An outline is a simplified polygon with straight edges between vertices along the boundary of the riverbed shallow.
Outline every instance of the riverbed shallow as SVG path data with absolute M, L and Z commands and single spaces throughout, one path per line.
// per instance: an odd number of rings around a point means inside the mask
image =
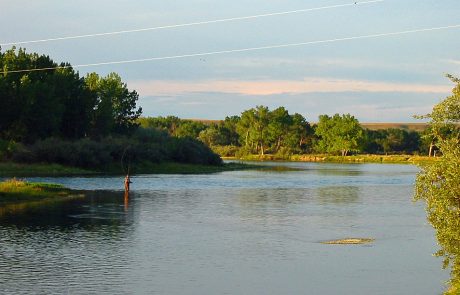
M 36 208 L 30 211 L 0 217 L 0 279 L 2 291 L 8 294 L 249 294 L 440 294 L 450 273 L 441 269 L 441 259 L 431 256 L 437 249 L 434 230 L 428 224 L 422 202 L 412 203 L 413 184 L 418 168 L 411 165 L 377 164 L 281 163 L 263 163 L 274 166 L 284 165 L 294 169 L 232 171 L 205 175 L 140 175 L 132 177 L 132 190 L 128 203 L 123 199 L 123 177 L 90 177 L 26 178 L 31 181 L 60 183 L 75 190 L 100 190 L 83 198 Z M 373 238 L 372 243 L 353 245 L 327 244 L 322 242 L 349 238 Z

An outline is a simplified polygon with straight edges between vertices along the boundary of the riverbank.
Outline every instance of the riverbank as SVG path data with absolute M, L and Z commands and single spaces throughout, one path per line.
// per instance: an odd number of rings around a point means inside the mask
M 422 164 L 437 161 L 438 158 L 434 157 L 407 155 L 361 155 L 341 156 L 337 156 L 317 154 L 305 154 L 303 155 L 293 155 L 286 157 L 282 157 L 275 155 L 249 155 L 242 158 L 229 157 L 225 157 L 222 159 L 230 160 L 259 161 L 281 161 L 304 162 L 321 162 L 344 163 L 386 163 L 393 164 L 397 163 L 404 164 Z
M 16 177 L 39 176 L 76 176 L 97 174 L 97 172 L 89 170 L 73 167 L 65 166 L 58 164 L 26 164 L 10 162 L 0 162 L 0 177 Z
M 2 162 L 0 165 L 0 177 L 20 177 L 43 176 L 88 176 L 105 174 L 108 175 L 122 175 L 126 173 L 120 165 L 114 165 L 101 170 L 90 170 L 56 164 L 22 164 L 11 162 Z M 173 162 L 154 163 L 148 162 L 144 162 L 131 166 L 130 174 L 202 174 L 259 168 L 261 166 L 239 163 L 225 163 L 221 165 L 208 165 L 188 164 Z
M 79 191 L 71 190 L 60 185 L 45 183 L 35 183 L 18 180 L 14 178 L 0 182 L 0 218 L 4 218 L 10 216 L 15 216 L 18 214 L 36 210 L 45 206 L 51 208 L 68 201 L 85 198 L 85 194 Z
M 11 203 L 25 202 L 34 201 L 38 201 L 46 199 L 52 199 L 68 197 L 73 194 L 73 191 L 62 186 L 61 185 L 44 183 L 36 183 L 28 182 L 20 180 L 14 178 L 0 182 L 0 205 L 3 205 Z

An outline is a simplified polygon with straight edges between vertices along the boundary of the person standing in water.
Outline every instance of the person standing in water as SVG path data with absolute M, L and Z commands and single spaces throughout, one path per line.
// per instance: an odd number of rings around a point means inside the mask
M 124 180 L 125 193 L 129 193 L 130 187 L 130 183 L 133 183 L 130 180 L 129 174 L 127 175 L 126 176 Z

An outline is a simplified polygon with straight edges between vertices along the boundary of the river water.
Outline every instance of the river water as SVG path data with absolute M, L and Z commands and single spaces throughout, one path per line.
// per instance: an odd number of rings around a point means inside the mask
M 27 180 L 60 183 L 74 189 L 101 190 L 86 197 L 34 208 L 26 212 L 0 217 L 0 294 L 7 294 L 441 294 L 449 272 L 441 269 L 441 259 L 431 256 L 437 249 L 434 231 L 427 222 L 423 202 L 412 203 L 413 184 L 418 168 L 408 165 L 294 163 L 271 163 L 274 169 L 225 172 L 207 175 L 141 175 L 132 177 L 132 192 L 128 202 L 123 201 L 123 177 L 59 178 L 31 178 Z M 327 245 L 320 242 L 351 237 L 376 239 L 373 243 L 361 245 Z M 280 165 L 294 169 L 276 169 Z

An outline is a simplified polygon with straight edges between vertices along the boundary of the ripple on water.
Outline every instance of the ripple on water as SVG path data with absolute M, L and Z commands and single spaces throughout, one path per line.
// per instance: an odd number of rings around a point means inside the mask
M 406 165 L 348 165 L 309 163 L 287 163 L 301 170 L 293 171 L 239 171 L 202 175 L 146 175 L 133 177 L 133 192 L 128 203 L 124 203 L 123 192 L 119 191 L 122 179 L 118 177 L 94 178 L 37 178 L 32 180 L 61 183 L 75 189 L 104 189 L 109 190 L 50 208 L 41 208 L 23 215 L 0 219 L 0 293 L 13 294 L 297 294 L 344 294 L 435 294 L 441 292 L 448 273 L 440 269 L 440 261 L 430 255 L 437 249 L 433 230 L 427 225 L 423 205 L 411 202 L 412 188 L 417 168 Z M 379 241 L 370 247 L 328 247 L 317 242 L 340 237 L 371 237 Z

